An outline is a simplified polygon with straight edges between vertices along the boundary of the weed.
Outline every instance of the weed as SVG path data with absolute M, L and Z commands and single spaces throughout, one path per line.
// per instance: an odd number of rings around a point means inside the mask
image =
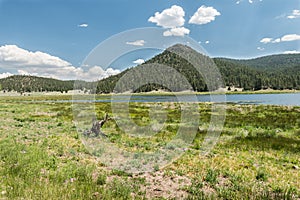
M 97 185 L 102 185 L 106 184 L 107 176 L 104 174 L 99 174 L 97 178 L 97 182 L 96 180 Z
M 219 173 L 215 170 L 213 169 L 208 169 L 207 173 L 204 179 L 204 180 L 212 185 L 216 184 L 217 182 L 217 178 Z
M 256 176 L 256 180 L 261 181 L 267 181 L 268 176 L 266 172 L 264 171 L 266 170 L 258 170 Z
M 73 123 L 72 108 L 71 103 L 46 103 L 37 101 L 71 99 L 69 96 L 27 97 L 25 104 L 23 97 L 14 98 L 10 97 L 0 100 L 1 111 L 0 116 L 0 199 L 132 199 L 145 199 L 149 191 L 154 193 L 158 198 L 177 198 L 165 188 L 152 188 L 148 191 L 144 189 L 156 174 L 162 173 L 175 178 L 179 176 L 192 180 L 185 188 L 187 199 L 296 199 L 300 197 L 300 182 L 298 172 L 292 166 L 300 166 L 299 152 L 300 148 L 300 115 L 298 107 L 263 106 L 245 105 L 228 105 L 226 122 L 221 136 L 213 151 L 207 156 L 199 156 L 199 151 L 209 125 L 211 114 L 211 104 L 199 104 L 200 119 L 201 125 L 194 141 L 182 157 L 165 168 L 160 169 L 158 164 L 154 166 L 153 170 L 158 172 L 152 173 L 146 180 L 143 176 L 130 174 L 117 170 L 111 170 L 93 156 L 93 152 L 89 153 L 82 143 Z M 144 152 L 153 152 L 162 147 L 171 150 L 177 148 L 170 142 L 174 137 L 179 127 L 181 113 L 180 108 L 176 103 L 162 103 L 168 117 L 163 127 L 157 134 L 149 138 L 135 137 L 128 135 L 113 121 L 106 124 L 103 128 L 109 140 L 119 147 L 134 153 L 136 159 Z M 134 122 L 143 125 L 148 125 L 150 121 L 149 113 L 149 103 L 131 103 L 130 108 Z M 96 103 L 96 112 L 99 117 L 111 112 L 110 103 Z M 179 187 L 174 193 L 181 191 Z M 103 172 L 96 175 L 95 171 Z M 161 181 L 168 179 L 164 176 Z M 88 138 L 94 140 L 100 138 Z

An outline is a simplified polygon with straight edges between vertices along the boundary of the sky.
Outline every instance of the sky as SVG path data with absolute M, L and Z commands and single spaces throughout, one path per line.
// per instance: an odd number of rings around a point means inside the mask
M 94 80 L 118 73 L 123 69 L 142 63 L 167 47 L 164 42 L 169 40 L 176 41 L 193 39 L 210 57 L 226 57 L 242 59 L 282 53 L 300 53 L 300 0 L 294 0 L 145 0 L 0 0 L 0 78 L 16 74 L 34 75 L 62 79 L 75 79 Z M 118 59 L 112 60 L 110 64 L 104 67 L 101 63 L 93 62 L 91 66 L 87 60 L 93 51 L 98 52 L 97 57 L 109 57 L 106 52 L 115 52 L 121 44 L 125 46 L 142 47 L 134 53 L 129 52 L 125 55 L 120 55 Z M 159 36 L 155 37 L 132 34 L 137 38 L 126 36 L 121 43 L 116 43 L 111 46 L 107 45 L 105 50 L 102 44 L 116 36 L 121 37 L 125 36 L 121 34 L 129 30 L 139 29 L 148 27 L 160 28 Z M 151 46 L 150 39 L 162 43 L 159 49 L 150 49 L 158 45 Z M 98 48 L 102 48 L 102 51 L 94 51 Z

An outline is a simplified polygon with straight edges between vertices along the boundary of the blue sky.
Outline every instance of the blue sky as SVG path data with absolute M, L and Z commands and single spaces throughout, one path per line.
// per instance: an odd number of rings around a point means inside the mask
M 215 57 L 248 58 L 280 53 L 296 53 L 300 50 L 299 46 L 300 38 L 300 0 L 294 0 L 194 0 L 80 0 L 0 0 L 0 71 L 1 77 L 13 74 L 29 74 L 47 76 L 67 79 L 77 74 L 84 78 L 89 78 L 89 72 L 83 72 L 80 66 L 86 57 L 97 45 L 113 35 L 130 29 L 146 27 L 159 27 L 164 28 L 165 37 L 172 37 L 176 38 L 187 36 L 200 43 L 209 55 Z M 141 61 L 148 58 L 145 53 L 141 53 L 138 57 L 130 56 L 130 63 Z M 92 68 L 98 73 L 104 73 L 104 76 L 116 73 L 119 71 L 102 72 L 99 68 Z M 74 71 L 67 76 L 62 76 L 57 73 L 65 74 L 63 70 Z M 168 14 L 175 14 L 172 18 L 167 18 Z M 43 74 L 40 69 L 44 70 Z

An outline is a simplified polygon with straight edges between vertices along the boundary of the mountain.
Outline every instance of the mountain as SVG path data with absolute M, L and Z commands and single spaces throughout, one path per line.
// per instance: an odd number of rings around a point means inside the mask
M 123 83 L 121 88 L 117 88 L 117 92 L 144 92 L 162 89 L 165 90 L 169 90 L 171 86 L 172 91 L 180 91 L 184 89 L 199 91 L 206 91 L 207 87 L 202 77 L 191 64 L 180 56 L 172 52 L 178 51 L 187 54 L 195 53 L 196 51 L 187 46 L 181 45 L 174 45 L 163 52 L 142 64 L 135 67 L 129 69 L 117 75 L 109 77 L 105 79 L 99 81 L 97 87 L 97 93 L 107 93 L 112 92 L 115 88 L 116 84 L 119 80 L 125 74 L 130 77 L 125 78 L 129 81 Z M 131 88 L 131 84 L 132 80 L 138 85 L 143 83 L 145 76 L 141 75 L 141 71 L 146 71 L 147 78 L 151 80 L 155 80 L 159 81 L 157 76 L 162 75 L 160 77 L 164 83 L 168 83 L 170 86 L 169 88 L 163 87 L 157 84 L 146 84 L 141 87 L 137 88 Z M 186 78 L 193 88 L 183 87 L 187 85 L 182 83 L 182 80 L 176 74 L 171 71 L 167 72 L 163 71 L 162 67 L 154 67 L 159 65 L 163 65 L 168 66 L 174 69 L 186 77 Z M 208 60 L 209 58 L 201 54 L 197 53 L 198 57 L 199 57 L 203 60 Z M 147 72 L 150 65 L 152 71 Z
M 97 93 L 108 93 L 113 91 L 118 80 L 125 74 L 129 72 L 135 74 L 133 71 L 143 68 L 143 66 L 150 64 L 162 64 L 173 68 L 182 74 L 188 80 L 192 87 L 191 89 L 195 91 L 207 91 L 208 89 L 203 78 L 191 64 L 181 56 L 173 52 L 181 52 L 182 55 L 197 55 L 198 59 L 203 60 L 200 62 L 209 63 L 213 60 L 220 72 L 224 81 L 225 85 L 238 87 L 247 90 L 257 90 L 270 88 L 275 89 L 300 89 L 300 54 L 287 54 L 267 56 L 259 58 L 246 60 L 238 60 L 223 58 L 217 58 L 211 59 L 197 52 L 188 46 L 177 44 L 165 50 L 165 51 L 149 60 L 143 64 L 127 70 L 117 75 L 98 81 Z M 129 90 L 131 89 L 124 86 L 124 90 L 118 91 L 116 92 L 123 92 L 127 90 L 135 92 L 144 92 L 161 89 L 168 90 L 168 89 L 156 84 L 148 84 L 136 89 Z M 138 83 L 142 83 L 143 80 L 139 80 L 138 72 L 131 79 Z M 152 76 L 159 73 L 150 73 L 146 76 Z M 174 79 L 174 84 L 179 80 Z M 165 76 L 166 79 L 169 76 Z M 155 77 L 152 78 L 154 81 Z M 176 89 L 172 91 L 177 91 Z
M 226 86 L 233 86 L 247 90 L 255 90 L 271 88 L 276 90 L 281 89 L 300 89 L 300 54 L 286 54 L 266 56 L 258 58 L 245 60 L 239 60 L 224 58 L 210 58 L 185 45 L 178 44 L 166 49 L 165 51 L 142 64 L 125 70 L 121 73 L 96 82 L 97 86 L 96 91 L 90 90 L 97 93 L 124 92 L 145 92 L 162 89 L 176 91 L 188 90 L 201 91 L 208 91 L 208 87 L 204 81 L 207 74 L 213 74 L 211 70 L 211 65 L 216 65 L 219 70 L 222 77 L 212 77 L 216 80 L 222 78 Z M 30 76 L 14 75 L 0 80 L 0 90 L 24 92 L 41 91 L 65 91 L 72 90 L 74 86 L 74 81 L 65 81 L 48 78 Z M 95 82 L 76 81 L 76 89 L 84 90 L 90 88 Z M 184 58 L 188 57 L 200 64 L 202 69 L 201 74 L 195 69 L 193 65 Z M 218 85 L 216 81 L 211 81 L 210 89 L 217 89 L 225 85 Z M 174 69 L 187 79 L 189 86 L 182 82 L 182 78 L 174 73 Z M 162 79 L 164 83 L 169 83 L 168 87 L 164 87 L 159 84 L 153 84 L 158 82 Z M 145 79 L 145 75 L 141 75 L 141 70 L 145 73 L 148 80 L 153 82 L 149 84 L 144 84 Z M 132 82 L 142 87 L 133 87 Z M 124 82 L 116 87 L 116 85 L 120 80 Z M 170 67 L 169 68 L 161 67 L 162 65 Z
M 35 92 L 50 91 L 58 91 L 62 92 L 66 91 L 71 90 L 73 89 L 74 81 L 65 81 L 49 78 L 38 77 L 34 76 L 19 75 L 15 75 L 6 78 L 0 79 L 0 85 L 2 90 L 9 91 L 16 91 L 21 93 L 26 92 L 30 92 L 37 91 Z
M 250 59 L 240 59 L 242 60 L 223 58 L 217 58 L 228 62 L 235 63 L 251 67 L 256 69 L 265 70 L 276 70 L 284 68 L 291 67 L 299 66 L 300 62 L 300 54 L 279 54 L 277 55 L 273 55 Z

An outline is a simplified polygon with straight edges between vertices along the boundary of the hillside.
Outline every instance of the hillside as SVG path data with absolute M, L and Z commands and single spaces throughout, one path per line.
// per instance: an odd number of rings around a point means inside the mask
M 225 84 L 225 85 L 238 87 L 247 90 L 257 90 L 271 88 L 276 90 L 281 89 L 300 89 L 300 71 L 298 70 L 300 66 L 300 55 L 292 55 L 285 54 L 281 55 L 276 55 L 247 60 L 239 60 L 220 58 L 214 58 L 213 60 L 219 69 Z M 186 52 L 186 54 L 193 52 L 195 54 L 195 50 L 187 46 L 181 45 L 175 45 L 165 50 L 165 51 L 149 60 L 143 64 L 136 67 L 137 69 L 142 67 L 147 64 L 154 64 L 156 63 L 166 65 L 175 69 L 187 78 L 194 91 L 207 91 L 207 87 L 202 77 L 189 62 L 184 59 L 173 52 L 177 50 Z M 127 70 L 119 75 L 113 76 L 103 80 L 100 80 L 97 89 L 97 93 L 107 93 L 112 92 L 117 81 L 129 70 L 133 70 L 134 68 Z M 161 89 L 167 89 L 158 85 L 152 84 L 148 84 L 133 92 L 144 92 Z M 204 60 L 209 58 L 199 53 L 197 53 L 200 59 Z M 137 75 L 135 81 L 139 82 Z M 149 73 L 149 77 L 153 74 Z M 174 80 L 175 83 L 178 80 Z
M 64 81 L 50 78 L 46 78 L 33 76 L 18 75 L 14 75 L 3 79 L 0 79 L 0 83 L 2 90 L 8 91 L 16 91 L 21 93 L 26 92 L 41 92 L 46 91 L 50 92 L 51 91 L 58 91 L 62 92 L 66 91 L 71 90 L 73 89 L 74 81 Z
M 165 51 L 142 64 L 132 68 L 127 69 L 119 74 L 107 78 L 102 80 L 98 81 L 96 93 L 108 93 L 113 92 L 117 82 L 126 74 L 132 76 L 127 80 L 134 80 L 137 83 L 143 83 L 143 77 L 140 76 L 139 69 L 148 70 L 146 66 L 154 66 L 153 71 L 150 71 L 146 76 L 155 81 L 158 77 L 154 74 L 162 74 L 161 78 L 170 83 L 173 91 L 179 91 L 183 90 L 178 77 L 172 77 L 164 75 L 173 73 L 167 73 L 161 69 L 155 67 L 159 64 L 168 66 L 178 71 L 181 75 L 185 76 L 192 87 L 188 89 L 200 92 L 208 90 L 203 78 L 193 66 L 186 60 L 174 52 L 179 52 L 183 55 L 195 55 L 200 62 L 205 63 L 211 63 L 213 60 L 220 72 L 226 86 L 233 86 L 247 90 L 257 90 L 271 88 L 276 90 L 289 89 L 300 89 L 300 54 L 287 54 L 267 56 L 246 60 L 239 60 L 224 58 L 214 58 L 212 59 L 197 52 L 188 46 L 177 44 L 165 50 Z M 16 75 L 4 79 L 0 79 L 0 89 L 7 91 L 29 92 L 38 91 L 65 91 L 72 90 L 74 86 L 74 81 L 65 81 L 48 78 L 29 76 Z M 118 88 L 118 92 L 132 91 L 133 92 L 145 92 L 162 89 L 167 90 L 171 88 L 165 88 L 157 84 L 146 84 L 139 88 L 131 88 L 130 81 L 123 85 L 122 88 Z M 76 89 L 81 89 L 90 88 L 92 83 L 76 81 Z M 216 85 L 214 89 L 221 87 Z
M 288 68 L 292 67 L 299 66 L 300 62 L 300 54 L 277 54 L 279 55 L 275 55 L 265 56 L 261 57 L 252 59 L 243 59 L 239 60 L 239 59 L 219 58 L 218 59 L 226 62 L 230 62 L 239 64 L 262 70 L 276 70 L 284 68 Z
M 139 75 L 139 70 L 147 70 L 146 65 L 154 66 L 160 64 L 168 66 L 173 68 L 185 76 L 191 85 L 193 90 L 198 91 L 206 91 L 207 89 L 203 79 L 190 63 L 176 54 L 171 52 L 177 49 L 188 53 L 188 51 L 194 51 L 189 47 L 181 45 L 176 45 L 169 48 L 160 54 L 147 61 L 143 64 L 133 68 L 128 69 L 120 74 L 98 81 L 97 93 L 108 93 L 113 91 L 118 80 L 126 73 L 130 74 L 132 80 L 134 79 L 135 83 L 143 83 L 143 77 Z M 169 90 L 169 88 L 165 88 L 159 85 L 155 84 L 148 84 L 141 87 L 135 90 L 125 83 L 124 87 L 119 91 L 115 92 L 124 92 L 128 91 L 137 92 L 145 92 L 162 89 Z M 166 82 L 170 83 L 172 86 L 172 91 L 181 91 L 182 84 L 179 85 L 180 81 L 177 77 L 170 77 L 170 74 L 175 75 L 172 73 L 168 73 L 169 77 L 165 75 L 160 77 Z M 156 71 L 155 73 L 150 71 L 147 75 L 151 79 L 155 80 L 158 74 L 167 74 L 161 70 L 154 67 Z M 209 58 L 201 54 L 197 54 L 203 59 L 209 59 Z

